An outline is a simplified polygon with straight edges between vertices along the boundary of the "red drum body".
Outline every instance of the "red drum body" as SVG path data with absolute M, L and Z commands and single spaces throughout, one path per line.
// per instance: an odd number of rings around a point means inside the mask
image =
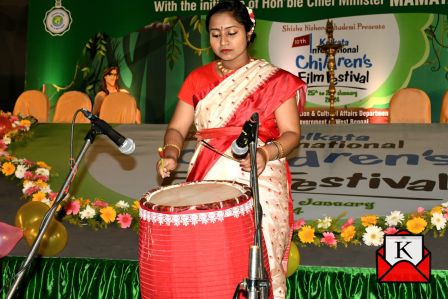
M 142 298 L 223 298 L 228 299 L 232 297 L 238 284 L 248 276 L 248 268 L 249 246 L 253 244 L 254 230 L 253 210 L 250 187 L 241 184 L 223 181 L 204 181 L 164 187 L 149 191 L 140 201 L 139 256 L 139 265 L 140 285 Z

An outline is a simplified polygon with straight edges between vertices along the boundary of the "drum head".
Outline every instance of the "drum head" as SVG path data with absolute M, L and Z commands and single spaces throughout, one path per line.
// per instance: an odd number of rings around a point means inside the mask
M 141 201 L 142 205 L 151 209 L 159 211 L 174 211 L 198 209 L 213 209 L 234 204 L 238 204 L 248 200 L 251 196 L 250 187 L 239 183 L 223 181 L 201 181 L 170 186 L 161 188 L 148 192 Z

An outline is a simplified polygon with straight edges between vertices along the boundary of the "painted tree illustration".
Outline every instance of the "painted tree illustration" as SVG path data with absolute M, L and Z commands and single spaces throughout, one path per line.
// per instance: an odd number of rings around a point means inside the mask
M 87 41 L 82 51 L 82 54 L 75 67 L 74 74 L 71 82 L 65 86 L 60 86 L 55 84 L 51 84 L 55 91 L 50 95 L 58 97 L 64 92 L 71 90 L 76 90 L 85 92 L 93 100 L 97 91 L 101 87 L 103 69 L 109 65 L 118 65 L 119 58 L 117 55 L 118 44 L 107 35 L 103 33 L 97 33 Z
M 102 81 L 103 71 L 106 67 L 118 65 L 119 57 L 117 57 L 117 53 L 118 43 L 116 42 L 107 35 L 103 33 L 98 33 L 88 41 L 83 51 L 83 55 L 82 57 L 84 60 L 80 66 L 82 74 L 82 80 L 80 81 L 78 86 L 79 90 L 83 90 L 93 99 L 95 95 L 101 87 Z
M 447 52 L 448 47 L 448 43 L 446 43 L 445 39 L 448 38 L 448 17 L 438 14 L 436 21 L 434 25 L 429 25 L 425 30 L 426 35 L 431 44 L 435 58 L 431 61 L 428 62 L 431 66 L 431 71 L 436 72 L 441 69 L 444 62 L 443 58 L 446 57 L 444 53 Z M 448 80 L 448 65 L 443 66 L 443 70 L 445 73 L 445 79 Z M 437 34 L 439 30 L 439 38 Z
M 186 18 L 174 17 L 166 19 L 162 22 L 155 22 L 148 25 L 137 32 L 130 33 L 120 38 L 112 38 L 103 33 L 98 33 L 88 40 L 84 48 L 81 56 L 77 63 L 72 81 L 67 86 L 60 86 L 52 84 L 55 90 L 54 94 L 56 98 L 63 92 L 70 90 L 80 90 L 86 92 L 89 96 L 93 100 L 101 85 L 103 71 L 106 66 L 121 66 L 121 74 L 126 67 L 131 75 L 131 79 L 126 87 L 136 99 L 145 123 L 166 123 L 170 118 L 178 99 L 174 98 L 167 99 L 167 80 L 176 81 L 180 85 L 188 73 L 202 64 L 202 54 L 209 53 L 208 48 L 200 48 L 201 36 L 203 23 L 198 15 Z M 167 71 L 179 66 L 183 66 L 182 71 L 174 77 L 167 78 Z M 183 24 L 189 24 L 188 28 Z
M 135 98 L 139 100 L 140 108 L 144 114 L 145 123 L 166 123 L 172 112 L 176 99 L 166 99 L 167 82 L 167 69 L 173 69 L 176 63 L 180 63 L 184 64 L 183 73 L 175 78 L 168 78 L 168 80 L 177 80 L 181 83 L 187 74 L 192 70 L 202 64 L 200 55 L 207 50 L 196 46 L 193 44 L 200 44 L 201 38 L 201 21 L 198 15 L 184 19 L 177 17 L 168 18 L 161 22 L 155 22 L 146 26 L 135 35 L 128 35 L 123 38 L 124 59 L 132 75 L 132 82 L 130 88 Z M 188 29 L 184 26 L 184 22 L 190 25 Z

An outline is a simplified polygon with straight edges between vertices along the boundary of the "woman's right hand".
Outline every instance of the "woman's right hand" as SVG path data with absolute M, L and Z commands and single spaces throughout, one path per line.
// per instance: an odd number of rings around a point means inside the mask
M 168 157 L 166 158 L 162 158 L 157 162 L 156 169 L 158 174 L 163 178 L 170 177 L 171 173 L 171 171 L 175 170 L 177 167 L 177 159 L 176 159 Z

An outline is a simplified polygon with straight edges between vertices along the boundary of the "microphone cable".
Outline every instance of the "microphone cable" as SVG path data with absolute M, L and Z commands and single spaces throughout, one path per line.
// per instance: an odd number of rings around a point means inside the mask
M 74 139 L 74 130 L 76 118 L 79 113 L 82 112 L 82 109 L 78 109 L 74 114 L 72 118 L 71 124 L 70 137 L 69 146 L 70 144 L 69 153 L 69 164 L 71 169 L 73 169 L 73 166 L 75 162 L 73 155 Z

